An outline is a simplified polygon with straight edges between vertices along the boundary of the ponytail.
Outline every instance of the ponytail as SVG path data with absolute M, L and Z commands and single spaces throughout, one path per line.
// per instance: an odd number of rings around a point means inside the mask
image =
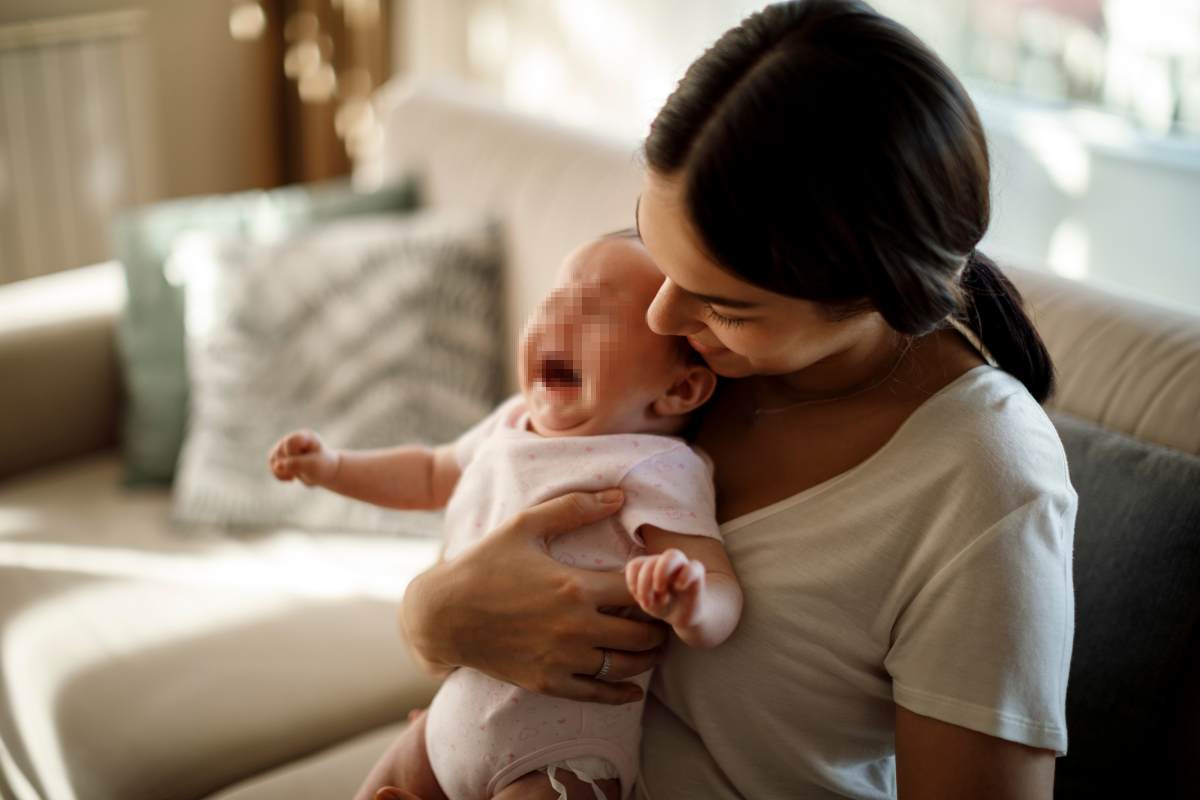
M 966 324 L 977 336 L 1000 368 L 1016 377 L 1039 403 L 1044 403 L 1055 390 L 1055 375 L 1051 357 L 1040 336 L 1025 312 L 1023 300 L 1018 290 L 991 259 L 973 249 L 963 272 L 962 285 L 964 290 Z

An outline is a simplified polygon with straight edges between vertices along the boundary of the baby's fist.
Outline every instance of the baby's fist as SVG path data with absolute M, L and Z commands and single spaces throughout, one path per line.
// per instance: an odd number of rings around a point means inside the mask
M 626 564 L 625 574 L 628 587 L 632 595 L 646 613 L 667 622 L 677 629 L 691 627 L 699 618 L 706 573 L 705 565 L 700 560 L 690 560 L 682 551 L 672 548 L 660 554 L 636 557 Z
M 336 476 L 340 462 L 340 456 L 336 451 L 326 447 L 316 432 L 305 430 L 291 433 L 284 437 L 272 447 L 268 459 L 269 468 L 278 480 L 287 481 L 298 479 L 306 485 L 323 485 L 329 482 Z

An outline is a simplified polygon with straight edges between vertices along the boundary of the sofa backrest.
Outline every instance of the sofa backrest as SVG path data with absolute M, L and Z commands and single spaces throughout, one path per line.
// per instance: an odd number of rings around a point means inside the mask
M 498 104 L 457 84 L 392 82 L 378 93 L 376 104 L 385 129 L 380 161 L 366 166 L 363 173 L 387 179 L 414 172 L 421 178 L 424 204 L 496 213 L 505 222 L 507 237 L 506 333 L 511 355 L 522 321 L 545 290 L 566 253 L 589 237 L 632 225 L 642 171 L 638 143 L 591 135 L 502 109 Z M 1005 266 L 1022 292 L 1060 372 L 1059 392 L 1049 405 L 1114 430 L 1193 454 L 1200 454 L 1200 318 L 1125 298 L 1047 273 Z
M 506 111 L 457 84 L 388 84 L 377 95 L 376 103 L 385 127 L 381 162 L 366 168 L 384 181 L 414 173 L 418 178 L 422 205 L 489 212 L 502 220 L 506 237 L 505 306 L 506 372 L 511 390 L 516 391 L 514 358 L 521 323 L 550 285 L 564 256 L 580 243 L 605 233 L 634 226 L 635 201 L 642 182 L 636 144 L 583 133 Z

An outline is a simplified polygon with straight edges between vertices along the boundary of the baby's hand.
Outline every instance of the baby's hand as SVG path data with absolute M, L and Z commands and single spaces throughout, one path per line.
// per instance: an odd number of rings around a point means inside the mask
M 671 548 L 660 554 L 636 557 L 626 564 L 625 572 L 628 588 L 641 607 L 647 614 L 665 621 L 677 629 L 691 627 L 698 621 L 705 583 L 706 569 L 700 560 L 689 560 L 681 550 Z
M 289 481 L 297 478 L 307 485 L 325 485 L 336 476 L 340 462 L 340 457 L 337 451 L 327 448 L 315 432 L 305 430 L 290 433 L 274 445 L 269 454 L 268 463 L 273 474 L 279 481 Z

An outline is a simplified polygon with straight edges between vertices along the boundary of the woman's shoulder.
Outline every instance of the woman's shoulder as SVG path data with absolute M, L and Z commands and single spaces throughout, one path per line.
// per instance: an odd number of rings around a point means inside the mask
M 955 469 L 965 479 L 977 484 L 981 492 L 1034 493 L 1071 491 L 1065 452 L 1052 420 L 1019 380 L 1001 369 L 983 365 L 969 370 L 926 401 L 910 418 L 898 433 L 902 446 L 896 449 L 905 460 L 920 458 L 921 462 Z
M 1068 557 L 1078 498 L 1071 484 L 1064 449 L 1051 419 L 1018 379 L 996 367 L 982 366 L 969 371 L 927 401 L 902 430 L 903 442 L 890 453 L 889 473 L 904 475 L 903 508 L 896 511 L 899 527 L 912 535 L 913 554 L 907 569 L 911 591 L 918 591 L 953 562 L 963 574 L 992 571 L 1010 576 L 1027 573 L 1034 563 L 1045 565 L 1048 541 L 1062 557 Z M 967 553 L 989 553 L 994 559 L 963 559 Z

